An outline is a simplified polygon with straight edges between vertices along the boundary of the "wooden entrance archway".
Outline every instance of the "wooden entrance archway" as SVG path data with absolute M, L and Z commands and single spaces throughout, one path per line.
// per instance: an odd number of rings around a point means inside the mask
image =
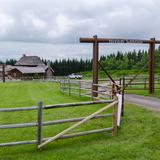
M 132 39 L 122 39 L 104 38 L 98 38 L 97 36 L 93 36 L 93 38 L 80 38 L 80 42 L 83 43 L 92 43 L 93 45 L 93 60 L 92 64 L 93 78 L 93 83 L 98 84 L 98 68 L 99 50 L 99 43 L 127 43 L 144 44 L 149 44 L 149 93 L 152 94 L 154 93 L 154 87 L 155 89 L 154 82 L 154 78 L 155 60 L 155 46 L 156 44 L 160 44 L 160 40 L 156 40 L 155 38 L 151 38 L 150 40 Z M 95 86 L 92 87 L 95 87 L 92 89 L 96 91 L 99 89 Z M 96 95 L 97 97 L 97 93 L 93 93 L 95 97 Z

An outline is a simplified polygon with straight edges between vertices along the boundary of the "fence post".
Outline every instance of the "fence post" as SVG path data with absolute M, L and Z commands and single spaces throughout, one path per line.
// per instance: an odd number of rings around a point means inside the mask
M 42 102 L 38 102 L 38 117 L 37 122 L 38 126 L 37 135 L 37 145 L 40 145 L 42 142 L 42 111 L 43 103 Z
M 94 100 L 94 92 L 93 87 L 93 83 L 91 83 L 91 98 L 93 102 Z
M 68 79 L 68 90 L 70 96 L 71 94 L 71 86 L 70 79 Z
M 81 96 L 81 81 L 79 81 L 79 96 Z
M 59 84 L 60 82 L 60 90 L 62 93 L 62 82 L 60 80 Z
M 147 85 L 147 78 L 145 76 L 144 81 L 144 88 L 146 91 Z
M 119 78 L 119 84 L 121 87 L 121 78 Z
M 122 88 L 122 111 L 121 116 L 125 115 L 124 114 L 124 97 L 125 83 L 125 77 L 123 77 Z
M 115 136 L 117 135 L 117 105 L 116 103 L 113 107 L 113 118 L 112 122 L 113 120 L 112 125 L 113 128 L 112 135 Z
M 64 83 L 66 83 L 64 79 L 63 82 L 63 94 L 66 88 L 66 84 Z
M 60 80 L 61 85 L 62 89 L 61 87 L 62 92 L 64 92 L 64 81 L 62 80 Z
M 112 134 L 114 136 L 116 136 L 117 132 L 117 105 L 116 103 L 113 107 L 113 112 L 112 121 L 112 125 L 113 129 Z M 116 93 L 115 89 L 115 85 L 113 82 L 112 87 L 112 99 L 116 99 Z
M 113 82 L 112 87 L 112 94 L 111 99 L 114 99 L 115 97 L 115 84 Z
M 3 64 L 2 67 L 2 73 L 3 83 L 5 83 L 5 64 Z

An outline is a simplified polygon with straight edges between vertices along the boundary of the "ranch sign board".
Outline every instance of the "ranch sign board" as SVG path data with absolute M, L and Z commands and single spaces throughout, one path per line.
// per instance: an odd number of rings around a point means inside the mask
M 127 39 L 109 39 L 109 43 L 143 43 L 143 40 Z

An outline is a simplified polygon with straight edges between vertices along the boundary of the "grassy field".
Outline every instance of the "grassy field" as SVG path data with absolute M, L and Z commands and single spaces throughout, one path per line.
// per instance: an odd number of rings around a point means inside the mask
M 114 137 L 109 136 L 107 133 L 96 134 L 80 137 L 58 141 L 51 143 L 41 150 L 40 151 L 36 149 L 36 145 L 27 145 L 12 147 L 0 148 L 0 160 L 49 160 L 53 159 L 58 160 L 70 160 L 74 159 L 81 160 L 90 160 L 94 159 L 101 160 L 125 160 L 158 160 L 160 156 L 160 144 L 159 146 L 160 136 L 159 132 L 160 130 L 160 113 L 149 111 L 138 107 L 134 105 L 125 104 L 125 113 L 121 127 L 118 131 L 118 135 Z M 42 100 L 46 104 L 73 102 L 89 100 L 86 98 L 81 98 L 74 96 L 69 96 L 60 92 L 58 84 L 47 82 L 18 82 L 12 83 L 0 84 L 0 91 L 1 95 L 0 106 L 1 108 L 10 107 L 23 107 L 36 105 L 38 101 Z M 88 115 L 104 105 L 95 105 L 93 106 L 85 106 L 77 108 L 65 108 L 44 111 L 43 118 L 44 121 L 64 118 L 78 117 Z M 36 139 L 36 128 L 19 128 L 21 129 L 0 130 L 0 143 L 12 141 Z M 5 113 L 0 113 L 0 124 L 32 122 L 36 122 L 37 116 L 37 111 L 23 111 L 25 112 Z M 101 120 L 93 120 L 85 124 L 73 131 L 74 132 L 98 128 L 109 127 L 111 124 L 111 118 L 105 118 Z M 64 124 L 52 126 L 47 126 L 43 127 L 43 136 L 45 137 L 52 136 L 61 131 L 72 124 Z

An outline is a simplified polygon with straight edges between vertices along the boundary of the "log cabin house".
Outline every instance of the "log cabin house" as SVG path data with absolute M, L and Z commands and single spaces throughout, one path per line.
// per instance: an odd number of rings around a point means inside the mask
M 41 59 L 37 56 L 28 56 L 24 55 L 20 58 L 19 62 L 18 60 L 14 66 L 10 66 L 7 71 L 8 76 L 13 78 L 16 79 L 49 79 L 53 77 L 54 72 L 52 68 L 51 68 L 49 64 L 47 65 L 44 64 Z

